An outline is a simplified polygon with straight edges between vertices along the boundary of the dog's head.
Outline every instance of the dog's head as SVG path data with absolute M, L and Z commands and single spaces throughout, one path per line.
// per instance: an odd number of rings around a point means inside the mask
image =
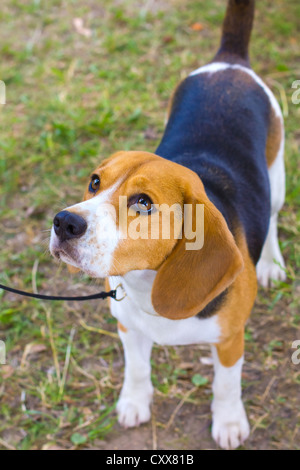
M 242 268 L 243 263 L 241 255 L 222 215 L 207 197 L 201 180 L 194 172 L 182 166 L 147 152 L 119 152 L 105 160 L 92 174 L 84 195 L 84 201 L 68 208 L 55 216 L 53 224 L 50 243 L 50 250 L 52 255 L 70 265 L 83 271 L 93 277 L 101 277 L 123 275 L 132 270 L 157 270 L 152 290 L 152 300 L 154 308 L 160 315 L 174 319 L 185 318 L 195 315 L 201 310 L 215 297 L 231 284 Z

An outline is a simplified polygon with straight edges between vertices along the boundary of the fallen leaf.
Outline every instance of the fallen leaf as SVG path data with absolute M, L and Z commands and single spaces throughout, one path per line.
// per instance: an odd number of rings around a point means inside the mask
M 205 365 L 211 365 L 213 364 L 213 360 L 212 357 L 201 357 L 200 360 L 201 363 Z
M 87 28 L 84 27 L 82 18 L 74 18 L 73 20 L 73 24 L 77 32 L 82 35 L 86 37 L 91 37 L 92 33 L 91 29 Z
M 75 403 L 74 398 L 73 400 L 70 396 L 64 395 L 63 400 L 65 402 L 69 404 L 73 404 Z
M 196 22 L 189 27 L 194 31 L 202 31 L 204 28 L 203 24 L 199 23 L 200 22 Z
M 193 369 L 194 365 L 193 363 L 189 362 L 184 362 L 180 363 L 178 368 L 181 369 Z
M 20 367 L 22 368 L 25 366 L 27 357 L 30 355 L 35 354 L 37 354 L 46 350 L 47 349 L 45 345 L 42 344 L 30 343 L 26 345 L 21 361 Z
M 168 36 L 163 37 L 163 42 L 165 43 L 169 43 L 174 41 L 174 37 L 170 35 L 166 35 Z
M 48 442 L 50 443 L 47 443 L 42 446 L 42 450 L 68 450 L 64 448 L 60 446 L 59 446 L 54 443 Z
M 93 413 L 91 409 L 87 407 L 83 407 L 82 410 L 83 413 L 85 417 L 91 416 Z

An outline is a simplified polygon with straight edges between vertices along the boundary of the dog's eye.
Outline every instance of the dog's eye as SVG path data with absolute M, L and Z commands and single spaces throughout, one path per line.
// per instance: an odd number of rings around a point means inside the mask
M 96 193 L 99 190 L 100 186 L 100 179 L 98 175 L 92 175 L 91 180 L 89 187 L 89 191 L 92 193 Z
M 144 214 L 148 214 L 152 211 L 153 205 L 151 198 L 144 194 L 140 194 L 142 195 L 138 195 L 135 199 L 135 203 L 133 205 L 137 211 Z

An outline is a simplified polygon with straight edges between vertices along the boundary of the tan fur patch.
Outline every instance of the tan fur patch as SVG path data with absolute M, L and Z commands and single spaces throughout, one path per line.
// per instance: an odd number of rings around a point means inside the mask
M 126 332 L 128 331 L 126 327 L 124 327 L 118 320 L 118 329 L 124 333 L 128 333 Z
M 220 361 L 225 366 L 230 367 L 235 364 L 238 359 L 243 355 L 244 341 L 244 326 L 250 314 L 254 304 L 257 292 L 257 281 L 255 268 L 249 254 L 246 241 L 244 235 L 241 230 L 236 240 L 244 261 L 244 269 L 237 277 L 231 287 L 226 299 L 224 307 L 223 305 L 218 314 L 218 320 L 221 327 L 222 337 L 220 344 L 216 345 Z
M 177 90 L 181 84 L 181 81 L 173 91 L 170 97 L 168 102 L 166 116 L 168 121 L 171 114 L 174 101 L 174 100 Z
M 278 154 L 283 136 L 283 127 L 281 119 L 278 115 L 276 115 L 275 111 L 271 107 L 269 127 L 266 145 L 266 156 L 268 168 L 272 165 L 276 158 Z
M 104 283 L 106 293 L 107 291 L 108 293 L 111 289 L 108 278 L 105 278 Z M 107 297 L 109 298 L 105 299 L 108 301 L 109 308 L 111 304 L 111 298 Z
M 216 347 L 219 359 L 222 365 L 226 367 L 232 367 L 242 356 L 244 352 L 244 327 L 235 334 L 231 336 L 228 340 L 216 345 Z
M 122 275 L 131 270 L 157 269 L 163 261 L 171 252 L 177 241 L 174 232 L 174 222 L 171 217 L 170 239 L 153 238 L 151 234 L 152 226 L 152 218 L 146 214 L 141 216 L 137 219 L 137 215 L 128 214 L 126 225 L 119 220 L 120 196 L 126 196 L 128 201 L 135 195 L 144 194 L 148 195 L 154 204 L 171 206 L 175 204 L 182 204 L 183 200 L 181 189 L 181 180 L 182 166 L 147 152 L 119 152 L 108 159 L 98 169 L 105 188 L 106 186 L 110 187 L 115 181 L 125 175 L 126 177 L 112 196 L 110 201 L 115 207 L 117 218 L 117 227 L 120 231 L 127 230 L 127 236 L 120 240 L 114 254 L 111 266 L 110 275 Z M 141 226 L 137 226 L 139 237 L 133 240 L 130 236 L 130 226 L 136 219 Z M 160 234 L 162 227 L 162 214 L 157 213 L 159 229 Z M 123 209 L 127 212 L 127 207 Z
M 69 273 L 74 274 L 80 272 L 80 269 L 74 266 L 67 264 L 67 268 L 69 272 Z

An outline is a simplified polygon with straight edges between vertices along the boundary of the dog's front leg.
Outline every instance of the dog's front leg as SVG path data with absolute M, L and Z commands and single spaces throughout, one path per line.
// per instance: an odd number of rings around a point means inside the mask
M 124 347 L 125 359 L 125 375 L 123 387 L 117 405 L 118 419 L 120 424 L 125 427 L 132 427 L 148 421 L 151 415 L 150 407 L 153 393 L 153 387 L 151 381 L 151 370 L 150 359 L 153 342 L 141 333 L 137 331 L 124 329 L 119 328 L 119 334 Z
M 241 337 L 243 334 L 243 330 L 232 340 L 227 343 L 212 347 L 212 353 L 215 373 L 213 385 L 213 393 L 212 412 L 213 416 L 212 433 L 214 439 L 221 448 L 228 449 L 234 449 L 242 444 L 249 434 L 249 425 L 243 403 L 241 397 L 241 376 L 243 361 L 243 341 Z M 230 362 L 235 362 L 232 366 Z M 223 365 L 222 362 L 226 364 L 227 366 Z

